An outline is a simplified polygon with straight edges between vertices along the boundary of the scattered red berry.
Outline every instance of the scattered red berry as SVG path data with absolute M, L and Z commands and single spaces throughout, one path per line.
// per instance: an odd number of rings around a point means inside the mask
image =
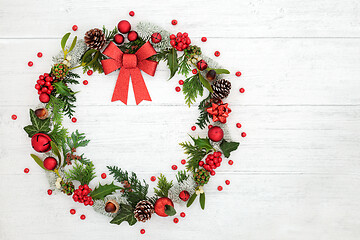
M 223 189 L 223 187 L 221 186 L 219 186 L 217 187 L 218 191 L 222 191 Z
M 85 220 L 86 217 L 83 213 L 80 217 L 81 220 Z
M 219 51 L 215 51 L 214 55 L 217 57 L 221 56 L 220 55 L 220 52 Z
M 237 123 L 236 126 L 237 128 L 241 128 L 243 126 L 239 123 Z
M 24 173 L 27 173 L 25 174 L 29 173 L 29 168 L 25 168 L 24 171 Z
M 17 119 L 17 115 L 14 114 L 11 116 L 12 120 L 16 120 Z
M 156 177 L 154 176 L 153 176 L 149 179 L 153 182 L 156 181 Z
M 43 55 L 41 52 L 38 52 L 37 55 L 37 57 L 41 58 Z
M 178 86 L 175 88 L 176 92 L 180 92 L 181 90 L 182 89 Z
M 197 74 L 197 69 L 193 69 L 192 72 L 193 74 Z
M 191 129 L 193 131 L 197 130 L 196 129 L 196 126 L 192 126 Z
M 179 219 L 178 218 L 174 218 L 173 221 L 174 223 L 178 223 L 179 221 Z
M 172 165 L 172 169 L 175 170 L 177 170 L 177 166 L 176 165 Z
M 134 11 L 130 11 L 129 14 L 132 18 L 135 14 Z
M 105 179 L 107 177 L 106 173 L 102 173 L 101 176 L 102 179 Z
M 246 137 L 246 133 L 244 132 L 242 132 L 241 135 L 242 137 Z
M 199 161 L 199 165 L 201 168 L 204 164 L 204 161 Z
M 70 212 L 70 214 L 74 215 L 76 212 L 76 210 L 75 209 L 71 209 Z
M 32 67 L 33 66 L 33 62 L 31 61 L 29 61 L 28 64 L 29 67 Z
M 73 25 L 72 28 L 73 31 L 77 31 L 78 30 L 78 26 L 77 25 Z
M 233 165 L 233 161 L 231 160 L 229 160 L 228 163 L 229 165 Z
M 179 32 L 175 35 L 176 34 L 171 34 L 170 37 L 170 45 L 178 51 L 182 51 L 187 48 L 190 44 L 191 43 L 191 39 L 188 37 L 188 33 L 184 32 L 184 33 Z
M 202 42 L 206 42 L 207 40 L 207 38 L 206 37 L 202 37 L 201 40 Z
M 183 211 L 182 213 L 181 211 L 180 216 L 184 218 L 186 215 Z
M 241 76 L 241 72 L 239 71 L 237 71 L 235 75 L 238 77 L 240 77 Z
M 184 81 L 183 80 L 179 80 L 179 84 L 182 85 L 184 84 Z
M 182 159 L 181 162 L 181 164 L 185 165 L 186 164 L 186 160 L 184 159 Z
M 78 122 L 76 121 L 78 120 L 74 117 L 70 120 L 74 123 Z
M 240 88 L 239 92 L 240 90 L 240 93 L 244 93 L 245 91 L 245 89 L 244 88 Z
M 48 195 L 52 195 L 52 192 L 54 192 L 50 189 L 47 190 Z
M 89 76 L 93 74 L 93 71 L 92 70 L 88 70 L 87 72 L 87 76 L 88 74 Z
M 229 182 L 231 181 L 227 180 L 225 181 L 226 185 L 229 185 L 231 183 Z
M 88 81 L 86 80 L 84 80 L 83 83 L 84 85 L 88 85 Z
M 140 232 L 141 234 L 145 234 L 145 229 L 141 229 Z
M 210 125 L 209 124 L 208 129 L 210 129 L 214 126 L 212 125 Z
M 177 19 L 176 21 L 175 19 L 171 21 L 172 26 L 173 25 L 177 25 L 178 21 L 177 23 Z

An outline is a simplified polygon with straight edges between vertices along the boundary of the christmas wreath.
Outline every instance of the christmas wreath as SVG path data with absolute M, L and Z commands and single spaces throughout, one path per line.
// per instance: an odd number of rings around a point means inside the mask
M 110 223 L 119 224 L 126 220 L 131 226 L 139 221 L 144 222 L 151 219 L 153 212 L 162 217 L 175 215 L 174 203 L 185 203 L 189 207 L 198 197 L 201 209 L 205 208 L 205 186 L 216 173 L 216 169 L 221 166 L 223 158 L 229 158 L 231 152 L 238 148 L 239 143 L 230 140 L 227 132 L 223 130 L 231 110 L 224 100 L 230 93 L 231 83 L 222 77 L 230 71 L 219 67 L 217 63 L 203 55 L 200 47 L 193 45 L 187 33 L 172 34 L 161 28 L 150 23 L 139 22 L 133 31 L 131 25 L 127 20 L 123 20 L 112 30 L 94 28 L 86 32 L 83 41 L 74 37 L 72 41 L 68 41 L 71 33 L 66 33 L 61 40 L 61 52 L 52 58 L 54 63 L 50 71 L 39 76 L 35 86 L 42 106 L 34 110 L 30 109 L 31 124 L 24 128 L 31 141 L 33 149 L 42 155 L 30 154 L 36 163 L 46 171 L 50 183 L 49 196 L 54 191 L 60 191 L 72 197 L 73 201 L 92 207 L 97 211 L 112 218 Z M 181 162 L 186 166 L 186 170 L 176 172 L 176 181 L 169 181 L 162 173 L 158 177 L 157 186 L 154 190 L 154 196 L 148 196 L 148 185 L 145 180 L 140 180 L 134 172 L 130 173 L 116 166 L 107 167 L 114 180 L 111 184 L 96 184 L 91 181 L 96 177 L 94 163 L 83 155 L 77 154 L 77 149 L 86 146 L 89 142 L 84 133 L 74 132 L 70 134 L 62 124 L 63 117 L 66 116 L 76 122 L 74 117 L 76 98 L 76 93 L 69 87 L 73 84 L 79 84 L 79 75 L 73 71 L 79 67 L 90 76 L 94 72 L 108 74 L 120 69 L 111 101 L 121 100 L 126 105 L 130 78 L 131 76 L 136 104 L 144 100 L 151 101 L 141 71 L 154 77 L 158 61 L 165 61 L 170 71 L 170 80 L 176 73 L 186 76 L 186 80 L 179 80 L 185 99 L 185 103 L 189 106 L 195 102 L 198 96 L 208 93 L 198 106 L 200 113 L 196 123 L 202 129 L 209 127 L 207 138 L 189 136 L 192 141 L 179 143 L 189 158 Z M 173 164 L 172 169 L 177 171 L 177 166 Z M 106 179 L 106 174 L 102 172 L 101 177 Z M 175 87 L 177 92 L 181 91 L 181 87 Z M 174 223 L 179 222 L 178 218 L 173 218 Z M 157 177 L 153 176 L 150 181 L 155 181 Z M 71 209 L 70 213 L 75 214 L 75 209 Z M 85 215 L 81 215 L 80 219 L 85 219 Z M 227 162 L 232 166 L 232 159 Z M 176 19 L 171 24 L 176 25 Z M 74 25 L 73 30 L 78 30 Z M 203 36 L 202 41 L 207 41 Z M 242 127 L 238 122 L 237 127 Z M 223 190 L 219 185 L 218 190 Z M 212 121 L 214 125 L 208 125 Z M 216 51 L 215 56 L 220 54 Z M 236 75 L 241 76 L 239 71 Z M 179 215 L 184 217 L 185 213 Z M 87 84 L 86 79 L 83 84 Z M 226 184 L 230 183 L 227 179 Z

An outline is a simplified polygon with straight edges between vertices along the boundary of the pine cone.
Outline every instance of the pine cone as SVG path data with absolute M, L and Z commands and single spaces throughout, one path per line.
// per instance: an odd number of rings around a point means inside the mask
M 151 219 L 152 212 L 153 214 L 154 212 L 154 207 L 152 203 L 146 200 L 144 200 L 139 202 L 138 202 L 135 208 L 134 213 L 134 217 L 139 221 L 146 222 L 146 221 Z
M 231 83 L 228 81 L 224 79 L 220 79 L 222 80 L 218 80 L 213 83 L 212 88 L 214 92 L 212 94 L 212 98 L 217 99 L 223 99 L 227 97 L 229 95 L 231 87 Z
M 98 29 L 97 27 L 86 32 L 84 38 L 85 42 L 89 48 L 97 50 L 99 50 L 105 45 L 106 39 L 105 41 L 105 36 L 102 30 Z

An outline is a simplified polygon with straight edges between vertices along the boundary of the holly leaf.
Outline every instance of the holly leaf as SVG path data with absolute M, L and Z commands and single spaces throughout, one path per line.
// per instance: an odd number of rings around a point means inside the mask
M 187 207 L 190 207 L 194 201 L 196 199 L 197 195 L 195 192 L 189 199 L 187 203 Z
M 44 167 L 43 162 L 38 156 L 37 156 L 33 154 L 30 154 L 31 156 L 39 166 L 45 170 L 48 170 Z
M 201 193 L 200 196 L 200 200 L 199 198 L 200 202 L 200 205 L 203 210 L 204 210 L 205 206 L 205 193 Z
M 23 128 L 28 133 L 29 137 L 31 137 L 37 133 L 41 132 L 43 133 L 47 133 L 51 131 L 50 127 L 50 120 L 49 118 L 44 120 L 39 119 L 35 114 L 35 113 L 31 108 L 30 111 L 30 119 L 32 123 L 32 125 L 29 125 Z
M 224 139 L 222 143 L 221 142 L 220 147 L 222 151 L 223 152 L 225 157 L 227 158 L 229 157 L 231 152 L 237 149 L 240 143 L 236 142 L 228 142 Z
M 213 70 L 217 73 L 215 74 L 230 74 L 230 72 L 226 69 L 217 69 L 209 68 L 206 70 L 211 71 L 209 70 Z
M 134 225 L 137 221 L 134 216 L 133 209 L 130 205 L 122 204 L 120 204 L 120 213 L 113 218 L 110 222 L 110 223 L 119 225 L 123 222 L 126 221 L 128 222 L 130 226 Z
M 200 72 L 199 74 L 199 79 L 204 87 L 208 89 L 212 94 L 213 90 L 210 84 L 201 74 Z
M 208 152 L 214 149 L 210 143 L 209 138 L 205 137 L 207 138 L 201 138 L 199 137 L 196 139 L 189 135 L 193 140 L 196 146 L 197 146 L 201 149 L 205 149 Z
M 174 216 L 176 214 L 176 210 L 170 205 L 165 205 L 165 213 L 169 216 Z
M 174 76 L 178 69 L 178 62 L 177 53 L 175 49 L 176 48 L 172 48 L 172 50 L 168 53 L 167 60 L 167 65 L 169 66 L 170 72 L 170 79 Z
M 110 194 L 111 194 L 117 190 L 122 188 L 121 187 L 114 185 L 113 181 L 111 184 L 107 184 L 101 185 L 99 182 L 99 186 L 94 189 L 90 194 L 90 195 L 94 200 L 101 199 L 105 199 L 103 198 Z

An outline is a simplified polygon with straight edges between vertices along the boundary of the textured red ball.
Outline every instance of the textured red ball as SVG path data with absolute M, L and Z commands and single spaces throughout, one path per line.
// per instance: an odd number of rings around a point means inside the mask
M 117 44 L 122 44 L 124 42 L 124 38 L 123 35 L 119 34 L 116 34 L 114 37 L 114 42 Z
M 138 35 L 136 31 L 131 31 L 127 34 L 129 35 L 127 36 L 129 41 L 135 41 L 138 37 Z
M 190 195 L 188 191 L 184 190 L 185 191 L 180 192 L 179 197 L 181 200 L 185 202 L 189 199 Z
M 131 26 L 129 22 L 125 20 L 123 20 L 119 22 L 118 25 L 118 30 L 122 33 L 124 34 L 129 32 L 131 28 Z
M 32 147 L 33 147 L 35 151 L 40 152 L 48 152 L 50 149 L 51 151 L 51 146 L 50 141 L 51 143 L 51 138 L 47 135 L 42 133 L 38 133 L 33 136 L 31 141 Z
M 46 92 L 45 94 L 44 92 L 40 94 L 39 99 L 42 103 L 48 103 L 50 101 L 50 97 Z
M 172 200 L 166 197 L 162 197 L 157 200 L 154 206 L 155 213 L 160 216 L 162 217 L 166 217 L 169 216 L 165 213 L 166 205 L 168 205 L 174 207 Z
M 201 71 L 205 70 L 208 66 L 209 65 L 205 62 L 207 61 L 201 60 L 197 62 L 197 68 Z
M 156 44 L 157 43 L 159 43 L 162 39 L 162 37 L 160 33 L 156 32 L 152 34 L 151 37 L 151 41 Z
M 211 140 L 215 142 L 218 142 L 222 140 L 224 135 L 223 131 L 220 127 L 216 126 L 211 128 L 208 131 L 208 136 L 210 139 Z
M 56 168 L 57 164 L 57 160 L 55 158 L 51 157 L 47 157 L 43 162 L 44 167 L 48 170 L 54 170 Z

